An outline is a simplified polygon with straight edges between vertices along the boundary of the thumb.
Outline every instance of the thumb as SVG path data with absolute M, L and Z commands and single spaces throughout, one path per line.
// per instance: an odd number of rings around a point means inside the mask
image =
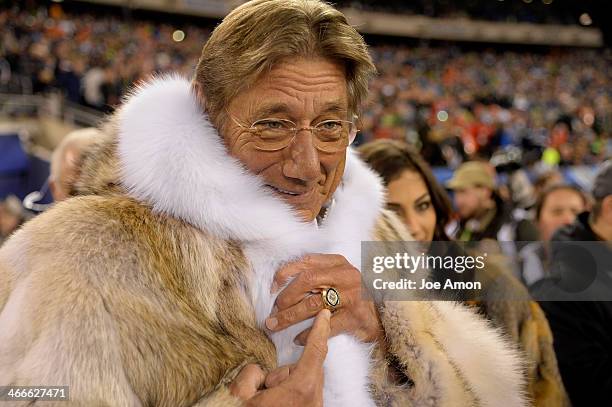
M 265 374 L 259 366 L 255 364 L 248 364 L 239 373 L 229 387 L 230 393 L 241 400 L 245 401 L 253 397 L 263 385 L 265 380 Z
M 290 374 L 294 367 L 294 366 L 290 365 L 286 365 L 278 368 L 269 373 L 266 377 L 265 382 L 265 387 L 268 388 L 276 387 L 289 377 Z
M 327 343 L 331 330 L 330 320 L 331 316 L 331 312 L 326 309 L 322 309 L 317 315 L 307 338 L 303 353 L 296 366 L 296 370 L 302 370 L 305 372 L 322 369 L 323 364 L 327 353 Z

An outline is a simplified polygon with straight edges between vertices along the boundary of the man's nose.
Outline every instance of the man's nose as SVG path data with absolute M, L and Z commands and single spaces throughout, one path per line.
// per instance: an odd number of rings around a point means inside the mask
M 314 144 L 314 138 L 311 131 L 303 130 L 297 133 L 292 143 L 288 146 L 290 158 L 284 162 L 283 171 L 285 176 L 307 182 L 316 181 L 320 175 L 320 166 L 319 153 Z
M 570 224 L 574 222 L 576 216 L 571 212 L 569 212 L 569 211 L 565 213 L 562 218 L 563 224 Z

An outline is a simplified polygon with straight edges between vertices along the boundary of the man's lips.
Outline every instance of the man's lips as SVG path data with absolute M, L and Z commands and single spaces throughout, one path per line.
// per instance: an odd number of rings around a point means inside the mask
M 265 185 L 268 187 L 278 195 L 279 195 L 284 199 L 292 203 L 300 203 L 312 199 L 313 192 L 317 189 L 314 187 L 310 187 L 312 188 L 302 190 L 292 189 L 286 189 L 280 188 L 269 184 Z
M 285 194 L 289 195 L 294 196 L 300 195 L 304 193 L 304 191 L 288 190 L 287 190 L 267 184 L 266 186 L 278 193 Z

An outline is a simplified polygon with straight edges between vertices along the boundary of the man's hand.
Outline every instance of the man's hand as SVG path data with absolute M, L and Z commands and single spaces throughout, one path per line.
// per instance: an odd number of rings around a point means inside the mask
M 247 406 L 264 406 L 268 407 L 285 406 L 321 407 L 323 403 L 323 365 L 327 352 L 327 343 L 330 333 L 330 314 L 329 310 L 323 310 L 317 315 L 312 328 L 307 338 L 303 353 L 299 361 L 294 365 L 280 367 L 266 375 L 257 365 L 251 364 L 244 367 L 230 386 L 230 393 L 244 401 Z
M 276 273 L 273 286 L 273 291 L 285 285 L 291 277 L 295 277 L 285 289 L 278 296 L 272 313 L 266 321 L 266 327 L 272 331 L 278 331 L 314 316 L 324 307 L 320 292 L 325 288 L 334 287 L 340 294 L 340 304 L 337 310 L 333 313 L 331 321 L 331 337 L 343 332 L 350 333 L 365 342 L 383 341 L 384 331 L 376 308 L 373 302 L 365 299 L 362 294 L 361 273 L 341 255 L 325 254 L 311 254 L 298 261 L 286 265 Z M 304 343 L 309 330 L 305 330 L 296 337 L 296 343 L 300 344 Z

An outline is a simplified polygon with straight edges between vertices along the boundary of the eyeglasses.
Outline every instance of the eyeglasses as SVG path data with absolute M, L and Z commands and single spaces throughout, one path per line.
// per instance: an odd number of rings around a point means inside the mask
M 240 127 L 254 135 L 254 145 L 258 150 L 267 151 L 278 151 L 287 147 L 301 130 L 308 130 L 313 134 L 315 148 L 323 152 L 330 153 L 335 153 L 346 149 L 354 139 L 358 131 L 357 127 L 354 122 L 346 120 L 324 120 L 312 126 L 298 128 L 296 124 L 290 120 L 274 118 L 268 118 L 257 120 L 248 127 L 242 124 L 228 112 L 233 121 Z

